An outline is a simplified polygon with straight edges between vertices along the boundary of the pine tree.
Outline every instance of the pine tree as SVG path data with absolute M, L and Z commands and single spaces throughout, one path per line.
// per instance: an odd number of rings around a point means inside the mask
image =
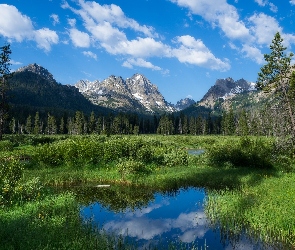
M 60 122 L 59 131 L 60 134 L 65 134 L 65 125 L 64 118 L 62 117 Z
M 9 87 L 8 84 L 8 78 L 12 76 L 9 69 L 10 65 L 10 57 L 11 51 L 10 46 L 9 44 L 2 47 L 0 47 L 1 52 L 0 55 L 0 141 L 2 140 L 3 136 L 4 124 L 8 116 L 8 107 L 7 92 Z
M 25 129 L 26 133 L 31 134 L 32 132 L 32 118 L 30 114 L 26 121 Z
M 50 115 L 50 113 L 48 113 L 47 124 L 46 132 L 50 135 L 58 133 L 57 132 L 57 127 L 56 120 L 54 116 Z
M 285 136 L 287 136 L 289 130 L 291 133 L 292 143 L 295 144 L 295 118 L 294 107 L 292 107 L 292 98 L 289 93 L 292 76 L 292 71 L 294 70 L 294 66 L 291 65 L 291 61 L 293 56 L 293 52 L 286 56 L 285 51 L 287 48 L 283 46 L 283 40 L 279 32 L 277 32 L 274 37 L 270 46 L 271 54 L 265 54 L 264 56 L 266 63 L 258 74 L 258 79 L 256 83 L 257 88 L 269 93 L 273 91 L 274 94 L 278 95 L 281 100 L 281 104 L 283 107 L 280 111 L 286 113 L 287 120 L 289 120 L 290 124 L 283 125 L 286 127 Z
M 33 133 L 35 134 L 39 134 L 40 132 L 40 123 L 39 112 L 36 112 L 34 120 L 34 124 Z
M 238 122 L 238 129 L 237 127 L 238 133 L 239 135 L 244 136 L 248 135 L 249 133 L 248 120 L 247 115 L 245 110 L 243 109 L 240 114 Z
M 11 121 L 10 122 L 9 126 L 10 128 L 10 132 L 13 134 L 15 134 L 17 130 L 16 125 L 16 121 L 14 117 L 13 117 Z
M 88 130 L 90 134 L 91 132 L 91 134 L 95 132 L 96 122 L 96 120 L 94 112 L 92 111 L 90 115 L 89 121 L 88 124 Z
M 190 117 L 189 124 L 189 130 L 191 135 L 195 135 L 197 134 L 196 121 L 194 117 Z

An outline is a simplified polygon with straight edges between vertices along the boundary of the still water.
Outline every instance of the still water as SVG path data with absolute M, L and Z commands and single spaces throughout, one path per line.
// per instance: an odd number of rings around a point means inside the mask
M 204 189 L 191 188 L 187 188 L 169 193 L 154 193 L 145 204 L 136 208 L 129 208 L 127 204 L 125 208 L 120 209 L 112 208 L 114 205 L 107 205 L 106 201 L 100 202 L 94 202 L 88 206 L 81 207 L 81 215 L 84 220 L 90 220 L 101 228 L 109 232 L 125 236 L 136 242 L 138 249 L 159 244 L 162 246 L 168 246 L 169 242 L 181 242 L 188 245 L 188 250 L 192 246 L 197 246 L 201 249 L 240 249 L 244 250 L 253 249 L 267 249 L 244 234 L 230 239 L 221 234 L 219 228 L 211 228 L 204 212 L 204 203 L 206 199 L 206 193 Z M 99 192 L 111 192 L 109 190 Z

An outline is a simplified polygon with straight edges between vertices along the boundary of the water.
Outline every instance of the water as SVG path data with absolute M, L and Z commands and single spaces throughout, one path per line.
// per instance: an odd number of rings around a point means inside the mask
M 105 197 L 113 194 L 115 200 L 118 199 L 119 207 L 112 204 L 113 200 L 108 204 L 104 199 L 100 202 L 95 202 L 88 206 L 81 207 L 81 215 L 84 220 L 92 219 L 92 222 L 105 230 L 119 235 L 123 235 L 135 241 L 139 248 L 160 243 L 164 246 L 168 246 L 169 242 L 175 242 L 180 241 L 184 244 L 199 246 L 199 250 L 206 245 L 206 249 L 248 249 L 263 249 L 262 245 L 255 242 L 245 235 L 241 235 L 229 239 L 220 233 L 219 228 L 211 228 L 204 211 L 204 202 L 206 198 L 206 194 L 204 189 L 188 188 L 164 194 L 159 193 L 151 194 L 147 191 L 148 195 L 142 200 L 138 200 L 138 197 L 133 197 L 137 202 L 131 201 L 131 209 L 128 204 L 122 202 L 121 195 L 130 200 L 131 199 L 127 194 L 132 195 L 132 191 L 123 192 L 119 194 L 109 188 L 104 189 L 100 188 L 101 192 L 106 192 L 104 195 L 100 193 L 99 197 Z M 135 194 L 136 190 L 132 190 Z
M 204 153 L 206 151 L 202 149 L 189 149 L 187 150 L 189 155 L 200 155 Z

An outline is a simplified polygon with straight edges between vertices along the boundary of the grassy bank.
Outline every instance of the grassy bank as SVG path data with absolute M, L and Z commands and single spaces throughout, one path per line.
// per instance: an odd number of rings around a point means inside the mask
M 155 191 L 163 192 L 176 190 L 181 187 L 195 186 L 207 188 L 208 196 L 206 211 L 211 222 L 219 225 L 227 232 L 239 232 L 245 230 L 267 242 L 283 242 L 289 246 L 295 246 L 295 214 L 292 209 L 295 203 L 295 189 L 292 184 L 295 180 L 294 163 L 291 152 L 278 152 L 273 138 L 248 138 L 213 136 L 136 136 L 124 137 L 116 136 L 110 137 L 95 136 L 49 137 L 8 137 L 0 146 L 0 157 L 5 160 L 6 177 L 0 183 L 2 191 L 2 205 L 5 209 L 0 214 L 1 225 L 7 225 L 8 231 L 1 229 L 0 241 L 8 235 L 15 235 L 10 242 L 6 242 L 7 249 L 15 249 L 13 242 L 19 242 L 16 248 L 31 249 L 30 242 L 39 249 L 54 248 L 58 249 L 73 248 L 77 249 L 87 243 L 88 249 L 98 249 L 95 244 L 99 242 L 118 244 L 122 247 L 127 246 L 105 235 L 98 234 L 94 229 L 81 224 L 77 208 L 80 202 L 85 202 L 78 198 L 86 196 L 74 190 L 70 193 L 54 194 L 47 188 L 86 185 L 92 188 L 99 184 L 114 184 L 135 185 L 147 191 L 143 198 L 135 196 L 132 191 L 120 196 L 120 189 L 117 197 L 120 203 L 114 207 L 119 210 L 128 203 L 136 205 L 146 203 Z M 22 175 L 8 185 L 9 171 L 21 171 Z M 205 149 L 205 153 L 198 156 L 189 156 L 186 151 L 190 149 Z M 65 228 L 69 228 L 69 234 L 62 236 L 57 233 Z M 46 236 L 35 237 L 34 232 L 46 232 Z M 42 210 L 45 206 L 46 211 L 44 218 Z M 27 234 L 19 229 L 25 227 Z M 88 203 L 94 197 L 88 196 Z M 11 165 L 12 159 L 16 163 Z M 108 203 L 108 196 L 104 199 Z M 102 244 L 107 249 L 111 249 Z

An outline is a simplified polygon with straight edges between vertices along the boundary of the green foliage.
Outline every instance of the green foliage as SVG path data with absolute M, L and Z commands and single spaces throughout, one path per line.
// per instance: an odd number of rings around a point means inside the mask
M 15 194 L 15 189 L 19 182 L 22 177 L 23 169 L 23 167 L 21 163 L 17 159 L 13 158 L 9 159 L 1 159 L 0 166 L 0 206 L 3 205 L 11 204 L 13 199 L 13 197 Z
M 186 151 L 178 149 L 174 147 L 161 144 L 159 141 L 152 140 L 148 138 L 143 140 L 142 138 L 134 137 L 111 137 L 107 139 L 104 137 L 99 136 L 81 137 L 77 136 L 72 138 L 44 145 L 36 148 L 33 158 L 36 162 L 40 162 L 44 165 L 54 167 L 64 165 L 72 167 L 82 167 L 88 164 L 110 163 L 118 161 L 123 158 L 130 159 L 147 164 L 155 164 L 168 166 L 187 165 L 188 163 L 188 155 Z
M 3 151 L 12 151 L 13 149 L 13 143 L 7 140 L 2 140 L 4 141 L 0 141 L 0 152 Z
M 141 174 L 148 173 L 149 171 L 148 167 L 142 162 L 131 159 L 120 159 L 120 161 L 116 164 L 116 168 L 117 170 L 120 174 L 122 179 L 124 179 L 126 175 L 131 174 Z
M 265 142 L 259 139 L 253 140 L 247 137 L 242 137 L 239 142 L 229 141 L 223 144 L 216 144 L 211 147 L 208 151 L 209 162 L 216 166 L 226 166 L 241 167 L 264 168 L 270 168 L 273 166 L 272 155 L 273 151 L 273 147 L 272 143 Z

